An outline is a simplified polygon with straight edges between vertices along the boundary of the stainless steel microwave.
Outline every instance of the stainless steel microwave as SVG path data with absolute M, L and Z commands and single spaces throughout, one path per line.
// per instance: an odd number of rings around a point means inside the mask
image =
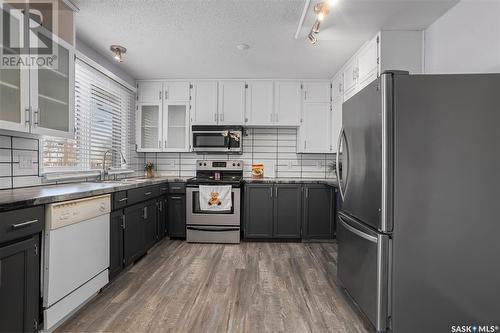
M 201 125 L 197 126 L 192 126 L 192 141 L 193 151 L 200 153 L 215 153 L 238 154 L 242 154 L 242 150 L 243 128 L 238 126 L 229 127 L 225 126 L 206 126 Z

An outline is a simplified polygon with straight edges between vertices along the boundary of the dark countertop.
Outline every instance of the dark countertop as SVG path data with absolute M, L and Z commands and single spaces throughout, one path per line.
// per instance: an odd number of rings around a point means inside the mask
M 244 178 L 245 183 L 252 183 L 273 184 L 277 183 L 278 184 L 324 184 L 329 185 L 334 187 L 338 187 L 338 183 L 336 179 L 328 179 L 320 178 L 316 179 L 312 178 L 311 179 L 303 178 L 299 179 L 295 178 L 275 178 L 267 177 L 269 178 L 258 179 L 248 178 Z
M 157 177 L 159 178 L 143 179 L 131 178 L 127 180 L 119 181 L 90 182 L 74 183 L 55 185 L 40 186 L 7 190 L 0 190 L 0 212 L 15 209 L 76 199 L 93 196 L 108 194 L 119 191 L 168 182 L 185 182 L 187 178 L 171 177 Z

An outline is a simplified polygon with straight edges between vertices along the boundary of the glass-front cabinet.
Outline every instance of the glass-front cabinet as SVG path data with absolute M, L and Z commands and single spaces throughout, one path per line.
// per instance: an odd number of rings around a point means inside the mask
M 167 98 L 167 94 L 162 92 L 164 83 L 156 81 L 152 82 L 138 82 L 136 126 L 136 143 L 138 152 L 186 152 L 190 150 L 190 109 L 189 94 L 181 96 L 186 100 Z M 187 82 L 188 92 L 190 91 L 190 86 Z M 170 97 L 174 96 L 171 91 Z
M 137 107 L 138 112 L 137 117 L 137 131 L 136 135 L 137 139 L 137 151 L 148 152 L 156 152 L 162 150 L 162 109 L 160 103 L 140 103 Z
M 15 6 L 0 2 L 0 25 L 4 29 L 8 29 L 9 39 L 0 38 L 0 55 L 2 59 L 0 67 L 0 129 L 63 137 L 73 137 L 74 111 L 73 101 L 74 97 L 74 46 L 58 37 L 52 33 L 41 28 L 37 29 L 40 35 L 30 34 L 28 46 L 23 43 L 26 37 L 23 33 L 23 29 L 25 17 L 30 10 L 28 3 L 20 2 Z M 40 42 L 53 41 L 52 53 L 48 54 L 38 53 Z

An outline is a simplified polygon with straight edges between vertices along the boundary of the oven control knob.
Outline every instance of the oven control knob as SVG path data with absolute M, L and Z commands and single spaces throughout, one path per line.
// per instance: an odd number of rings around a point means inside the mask
M 237 165 L 235 164 L 234 162 L 232 165 L 233 167 Z
M 202 163 L 200 161 L 199 166 L 202 166 Z
M 240 165 L 240 163 L 237 163 L 238 168 Z
M 203 163 L 203 166 L 207 166 L 207 164 L 205 163 Z

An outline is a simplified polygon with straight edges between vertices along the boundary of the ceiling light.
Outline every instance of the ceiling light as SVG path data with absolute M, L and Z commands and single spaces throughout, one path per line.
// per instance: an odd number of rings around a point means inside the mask
M 325 17 L 325 16 L 324 12 L 319 12 L 317 16 L 317 20 L 319 21 L 323 21 Z
M 111 44 L 110 49 L 114 54 L 114 59 L 118 61 L 119 62 L 123 62 L 123 56 L 126 52 L 128 50 L 124 47 L 119 45 L 112 45 Z
M 328 5 L 331 7 L 335 6 L 338 2 L 338 0 L 328 0 Z
M 317 43 L 318 40 L 314 34 L 313 31 L 311 31 L 308 36 L 308 38 L 311 43 L 312 45 L 313 43 L 313 45 Z
M 247 44 L 243 43 L 239 44 L 236 47 L 237 49 L 241 51 L 246 50 L 247 50 L 251 47 Z
M 319 33 L 320 29 L 320 20 L 317 20 L 313 26 L 312 28 L 312 32 L 317 33 L 315 34 Z

